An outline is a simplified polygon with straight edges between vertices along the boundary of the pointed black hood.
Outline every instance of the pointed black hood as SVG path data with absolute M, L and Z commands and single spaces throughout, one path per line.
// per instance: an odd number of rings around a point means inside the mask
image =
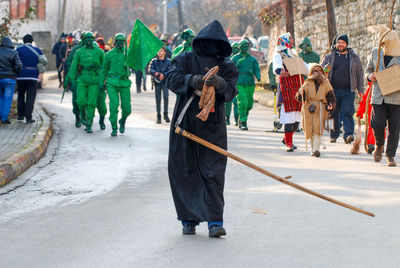
M 1 46 L 8 47 L 13 49 L 14 47 L 14 45 L 12 41 L 9 37 L 7 37 L 7 36 L 3 38 L 1 44 Z
M 231 56 L 232 50 L 230 43 L 222 26 L 219 21 L 215 20 L 209 24 L 199 32 L 199 33 L 193 40 L 193 49 L 195 53 L 201 56 L 210 56 L 220 58 L 225 58 Z

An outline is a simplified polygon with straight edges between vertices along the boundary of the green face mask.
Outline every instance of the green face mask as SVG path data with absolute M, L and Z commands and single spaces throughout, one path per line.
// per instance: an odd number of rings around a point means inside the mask
M 311 46 L 307 46 L 302 50 L 306 53 L 311 53 L 312 51 L 312 47 Z
M 84 42 L 86 47 L 90 47 L 89 48 L 93 47 L 94 38 L 89 37 L 87 38 L 86 38 Z
M 241 53 L 243 54 L 247 54 L 249 49 L 249 45 L 245 44 L 243 44 L 240 48 Z
M 117 40 L 116 43 L 116 47 L 120 49 L 124 48 L 125 44 L 125 41 L 121 40 Z
M 235 55 L 240 52 L 240 49 L 238 48 L 233 48 L 232 50 L 232 54 Z

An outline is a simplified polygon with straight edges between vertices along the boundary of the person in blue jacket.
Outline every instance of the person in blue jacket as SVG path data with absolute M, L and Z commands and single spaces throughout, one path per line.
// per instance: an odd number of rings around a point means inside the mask
M 160 50 L 157 55 L 157 59 L 153 60 L 150 67 L 150 74 L 152 75 L 155 86 L 156 110 L 157 108 L 157 124 L 161 124 L 161 93 L 162 91 L 164 102 L 164 111 L 163 115 L 164 119 L 167 123 L 171 122 L 168 116 L 168 89 L 165 82 L 166 80 L 166 75 L 170 68 L 171 62 L 167 57 L 166 59 L 167 48 L 163 46 Z
M 32 35 L 28 34 L 23 37 L 24 46 L 22 46 L 17 49 L 20 59 L 22 63 L 22 69 L 17 78 L 18 94 L 18 120 L 26 119 L 26 123 L 32 123 L 36 121 L 32 118 L 32 114 L 34 106 L 38 84 L 41 79 L 38 72 L 44 72 L 41 70 L 39 70 L 38 65 L 39 63 L 44 65 L 47 64 L 47 60 L 43 57 L 39 57 L 43 55 L 43 53 L 39 48 L 32 45 L 33 41 Z

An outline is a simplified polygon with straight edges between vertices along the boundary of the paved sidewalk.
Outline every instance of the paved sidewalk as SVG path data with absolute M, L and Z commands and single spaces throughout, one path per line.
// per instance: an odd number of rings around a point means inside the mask
M 36 134 L 40 128 L 43 122 L 42 118 L 41 118 L 38 113 L 36 108 L 32 117 L 36 119 L 36 122 L 31 124 L 26 124 L 25 120 L 21 121 L 17 121 L 15 117 L 11 119 L 12 124 L 0 124 L 0 162 L 4 161 L 13 155 L 21 151 L 27 147 L 32 143 L 35 138 Z
M 53 127 L 52 120 L 45 112 L 40 104 L 36 102 L 33 113 L 33 118 L 37 121 L 34 123 L 27 124 L 25 120 L 21 121 L 17 121 L 16 103 L 17 95 L 15 92 L 9 119 L 12 124 L 0 124 L 0 187 L 1 187 L 15 179 L 40 159 L 46 151 L 48 143 L 53 133 Z M 52 73 L 46 75 L 46 83 Z

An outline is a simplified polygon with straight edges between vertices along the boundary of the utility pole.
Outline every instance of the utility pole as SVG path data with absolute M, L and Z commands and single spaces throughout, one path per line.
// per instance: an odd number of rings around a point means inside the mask
M 164 8 L 163 13 L 164 11 L 163 16 L 163 32 L 165 35 L 168 31 L 168 1 L 166 0 L 164 1 L 163 2 Z
M 294 23 L 293 4 L 292 0 L 285 0 L 285 14 L 286 28 L 286 32 L 289 32 L 294 40 L 295 38 Z
M 329 39 L 328 46 L 332 45 L 330 43 L 337 34 L 336 24 L 335 13 L 333 4 L 332 0 L 326 0 L 327 19 L 328 29 L 328 41 Z
M 181 1 L 183 0 L 177 0 L 178 21 L 179 25 L 179 30 L 183 30 L 184 22 L 182 8 L 182 6 Z

